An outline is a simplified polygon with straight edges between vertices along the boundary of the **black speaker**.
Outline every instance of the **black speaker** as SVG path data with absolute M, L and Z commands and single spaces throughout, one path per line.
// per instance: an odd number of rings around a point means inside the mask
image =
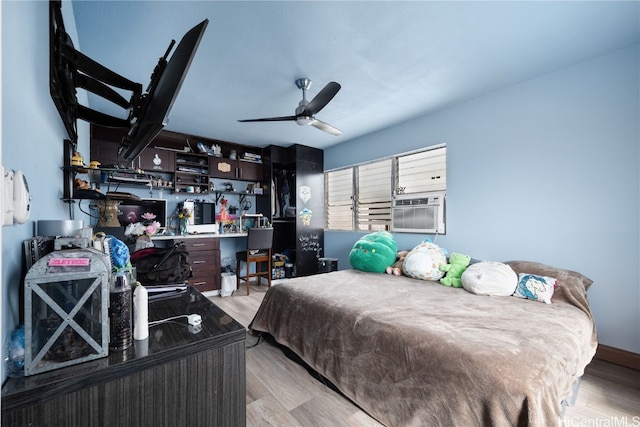
M 318 272 L 321 273 L 327 273 L 333 271 L 337 271 L 338 269 L 338 260 L 335 258 L 319 258 L 318 261 Z

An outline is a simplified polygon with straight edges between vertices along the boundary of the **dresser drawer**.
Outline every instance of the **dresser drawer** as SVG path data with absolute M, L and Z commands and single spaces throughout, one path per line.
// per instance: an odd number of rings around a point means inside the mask
M 220 266 L 219 251 L 215 251 L 214 253 L 209 253 L 201 254 L 197 252 L 189 254 L 189 261 L 194 275 L 200 272 L 208 272 L 215 271 L 219 272 Z
M 190 238 L 185 240 L 176 239 L 174 243 L 184 242 L 189 255 L 189 260 L 191 267 L 193 276 L 187 281 L 201 292 L 220 289 L 220 248 L 219 238 Z
M 209 291 L 216 290 L 220 289 L 220 281 L 218 277 L 220 273 L 214 272 L 208 272 L 204 273 L 200 273 L 198 274 L 194 273 L 194 276 L 188 280 L 189 285 L 190 284 L 200 291 Z
M 219 238 L 204 238 L 200 239 L 185 239 L 186 248 L 189 253 L 203 251 L 208 251 L 219 250 Z

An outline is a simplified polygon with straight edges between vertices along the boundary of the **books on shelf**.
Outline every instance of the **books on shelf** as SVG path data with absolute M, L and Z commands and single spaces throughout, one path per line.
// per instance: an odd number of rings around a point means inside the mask
M 245 152 L 242 157 L 241 160 L 252 162 L 261 163 L 262 161 L 261 156 L 262 155 L 249 152 Z

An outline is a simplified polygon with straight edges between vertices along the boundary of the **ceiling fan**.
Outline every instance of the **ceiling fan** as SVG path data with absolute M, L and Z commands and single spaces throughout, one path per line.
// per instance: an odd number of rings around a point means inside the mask
M 302 78 L 295 81 L 298 88 L 302 90 L 303 97 L 295 111 L 295 115 L 289 116 L 254 119 L 237 120 L 240 122 L 255 122 L 278 121 L 294 121 L 301 126 L 306 126 L 310 125 L 335 136 L 341 135 L 342 131 L 322 121 L 315 118 L 315 114 L 324 108 L 333 98 L 341 88 L 341 85 L 335 82 L 329 82 L 310 102 L 306 98 L 306 92 L 311 85 L 311 81 L 306 78 Z

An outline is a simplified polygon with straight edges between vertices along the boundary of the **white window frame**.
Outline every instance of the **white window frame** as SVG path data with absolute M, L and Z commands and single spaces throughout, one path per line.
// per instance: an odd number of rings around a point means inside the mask
M 391 212 L 393 202 L 398 195 L 429 192 L 436 189 L 441 193 L 446 193 L 446 144 L 440 144 L 358 164 L 330 170 L 325 172 L 325 229 L 330 230 L 357 231 L 378 231 L 383 230 L 392 231 Z M 382 181 L 373 181 L 370 171 L 375 175 L 376 168 L 388 162 L 390 166 L 389 174 L 383 169 L 379 169 L 381 174 L 387 174 L 388 183 L 386 187 L 388 191 L 388 200 L 382 192 L 370 188 L 374 186 L 379 190 L 385 186 L 386 182 Z M 402 162 L 410 167 L 423 167 L 416 176 L 405 175 L 401 168 Z M 434 167 L 431 160 L 423 160 L 434 156 L 444 160 L 444 169 L 440 166 Z M 348 181 L 344 177 L 349 175 L 349 171 L 352 178 L 350 200 L 345 197 L 349 190 L 345 188 Z M 418 186 L 412 185 L 417 182 L 415 177 L 425 175 L 425 181 Z M 399 189 L 399 179 L 401 175 L 400 182 L 408 182 L 410 188 Z M 347 208 L 351 213 L 351 218 L 345 219 Z M 426 153 L 443 148 L 440 152 Z M 340 194 L 332 194 L 332 190 L 336 190 Z M 361 173 L 364 177 L 362 183 L 360 178 Z M 339 175 L 343 179 L 336 180 Z M 364 197 L 359 197 L 362 191 Z

